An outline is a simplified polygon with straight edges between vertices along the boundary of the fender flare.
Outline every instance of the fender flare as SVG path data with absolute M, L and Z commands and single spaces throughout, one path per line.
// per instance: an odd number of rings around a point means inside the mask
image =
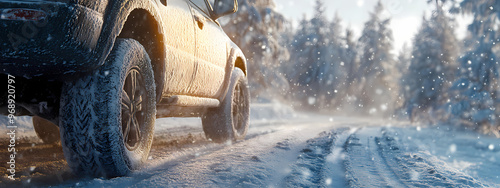
M 241 50 L 233 43 L 231 45 L 232 47 L 227 61 L 226 68 L 226 72 L 225 74 L 223 86 L 221 90 L 222 91 L 219 96 L 219 101 L 223 101 L 228 91 L 231 79 L 232 71 L 233 71 L 235 67 L 239 67 L 244 73 L 247 77 L 247 62 L 245 57 Z M 237 65 L 237 61 L 238 61 L 241 60 L 241 64 Z
M 156 3 L 149 1 L 142 1 L 126 0 L 124 1 L 110 1 L 105 11 L 104 18 L 104 24 L 102 28 L 95 53 L 95 59 L 98 63 L 100 68 L 104 64 L 112 49 L 117 38 L 123 29 L 128 17 L 134 10 L 141 9 L 146 10 L 156 21 L 159 25 L 158 29 L 164 42 L 165 40 L 165 32 L 163 27 L 161 27 L 162 22 L 163 22 Z M 158 96 L 162 96 L 163 88 L 166 81 L 166 74 L 161 74 L 159 75 L 154 75 L 160 83 L 156 83 L 157 87 L 157 96 Z M 154 65 L 155 69 L 164 70 L 166 69 L 166 59 L 163 59 L 161 63 L 157 63 Z M 166 57 L 167 51 L 162 55 Z

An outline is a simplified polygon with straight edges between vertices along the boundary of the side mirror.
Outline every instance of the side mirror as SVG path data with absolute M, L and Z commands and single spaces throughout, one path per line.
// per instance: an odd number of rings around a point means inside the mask
M 237 12 L 238 8 L 238 4 L 237 0 L 215 0 L 212 15 L 212 19 L 215 20 L 223 16 L 229 15 L 234 13 Z

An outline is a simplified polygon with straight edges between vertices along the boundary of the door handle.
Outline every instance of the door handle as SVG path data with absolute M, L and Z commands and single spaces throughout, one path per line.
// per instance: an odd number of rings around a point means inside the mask
M 198 15 L 195 15 L 194 18 L 197 23 L 198 27 L 201 29 L 203 29 L 205 23 L 205 19 L 202 17 Z

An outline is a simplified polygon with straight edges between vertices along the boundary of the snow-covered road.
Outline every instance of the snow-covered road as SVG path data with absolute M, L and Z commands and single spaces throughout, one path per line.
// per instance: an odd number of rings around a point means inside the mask
M 268 120 L 253 118 L 246 141 L 218 145 L 204 139 L 199 119 L 157 119 L 156 137 L 148 164 L 141 169 L 126 177 L 110 179 L 93 179 L 73 177 L 65 165 L 60 147 L 49 146 L 40 143 L 23 145 L 26 167 L 23 172 L 22 181 L 11 182 L 3 178 L 0 184 L 9 185 L 114 187 L 429 187 L 500 187 L 500 140 L 443 127 L 423 127 L 402 122 L 389 122 L 377 119 L 334 117 L 307 114 L 299 116 Z

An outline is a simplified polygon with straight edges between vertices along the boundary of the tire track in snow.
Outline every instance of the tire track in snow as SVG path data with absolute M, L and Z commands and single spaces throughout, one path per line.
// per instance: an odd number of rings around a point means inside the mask
M 386 151 L 379 151 L 378 143 L 375 140 L 380 132 L 380 128 L 364 128 L 349 136 L 349 137 L 344 146 L 347 153 L 347 156 L 345 161 L 346 177 L 349 185 L 353 187 L 409 187 L 404 183 L 402 182 L 391 168 L 387 164 L 388 159 L 381 155 L 381 153 Z
M 293 170 L 288 176 L 283 179 L 282 187 L 344 187 L 347 185 L 343 176 L 344 170 L 341 164 L 345 156 L 343 149 L 343 145 L 348 137 L 354 129 L 344 128 L 340 128 L 335 130 L 322 132 L 316 137 L 308 140 L 305 148 L 301 150 L 300 154 L 299 154 L 295 163 L 291 165 Z
M 407 143 L 403 142 L 395 128 L 390 128 L 383 127 L 379 128 L 364 128 L 349 136 L 344 146 L 347 156 L 344 163 L 346 171 L 346 176 L 349 186 L 354 187 L 484 187 L 485 185 L 466 174 L 456 169 L 450 167 L 446 163 L 429 153 L 429 151 L 421 151 L 415 148 L 414 143 L 409 142 Z
M 387 165 L 396 172 L 396 174 L 400 180 L 404 181 L 407 185 L 415 187 L 425 187 L 429 186 L 440 187 L 485 187 L 485 185 L 476 180 L 472 177 L 456 169 L 450 167 L 443 161 L 432 155 L 427 151 L 423 151 L 415 150 L 416 147 L 411 147 L 412 143 L 403 143 L 400 135 L 396 129 L 392 128 L 381 128 L 381 136 L 375 139 L 378 143 L 379 150 L 384 158 L 389 159 Z
M 324 172 L 325 170 L 326 158 L 331 152 L 332 147 L 337 136 L 337 133 L 333 132 L 325 132 L 320 133 L 318 138 L 311 139 L 307 141 L 307 146 L 303 149 L 301 151 L 297 158 L 297 162 L 292 166 L 292 172 L 284 179 L 284 183 L 283 187 L 310 187 L 327 184 Z

